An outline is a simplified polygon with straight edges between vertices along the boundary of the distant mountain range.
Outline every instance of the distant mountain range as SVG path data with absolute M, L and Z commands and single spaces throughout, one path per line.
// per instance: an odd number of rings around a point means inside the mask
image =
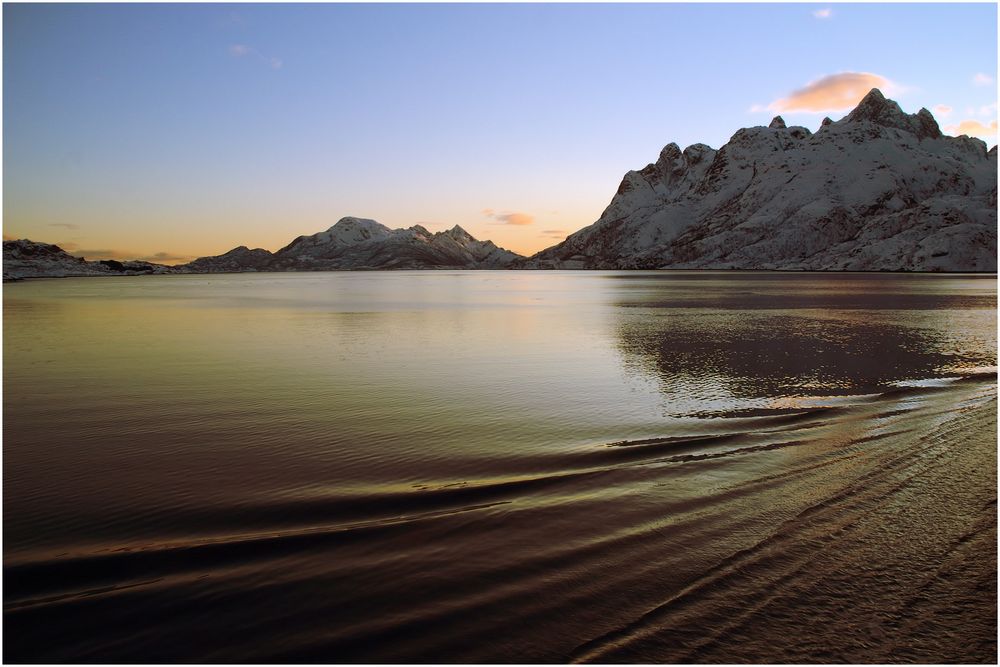
M 345 216 L 328 230 L 309 236 L 300 236 L 283 248 L 274 253 L 261 249 L 252 250 L 241 246 L 219 256 L 199 258 L 188 264 L 174 267 L 176 271 L 202 273 L 241 271 L 299 271 L 365 269 L 415 269 L 438 268 L 465 269 L 504 269 L 521 256 L 497 246 L 491 241 L 478 241 L 458 225 L 444 232 L 432 233 L 420 225 L 393 230 L 373 220 Z
M 491 241 L 478 241 L 458 225 L 444 232 L 432 233 L 420 225 L 393 230 L 370 219 L 345 217 L 327 230 L 310 236 L 300 236 L 277 252 L 240 246 L 222 255 L 203 257 L 186 264 L 171 267 L 143 262 L 87 261 L 69 255 L 57 246 L 25 240 L 4 241 L 4 278 L 8 280 L 21 278 L 99 275 L 131 275 L 141 273 L 224 273 L 237 272 L 402 269 L 503 269 L 524 257 L 497 246 Z
M 56 246 L 24 240 L 4 242 L 4 278 L 151 273 L 191 273 L 441 268 L 458 269 L 549 268 L 576 269 L 731 269 L 997 272 L 997 150 L 972 137 L 945 137 L 926 108 L 909 116 L 874 88 L 849 115 L 835 122 L 826 117 L 816 133 L 775 118 L 768 127 L 742 128 L 718 151 L 700 143 L 683 149 L 668 143 L 655 163 L 627 173 L 600 219 L 552 247 L 527 258 L 471 236 L 459 226 L 433 234 L 421 226 L 393 230 L 372 220 L 346 216 L 324 232 L 298 238 L 276 252 L 240 246 L 226 253 L 171 267 L 142 262 L 88 262 L 69 255 Z

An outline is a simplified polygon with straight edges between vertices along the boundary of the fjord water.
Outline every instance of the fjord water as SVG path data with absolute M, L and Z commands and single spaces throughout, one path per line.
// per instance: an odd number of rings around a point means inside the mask
M 152 276 L 38 281 L 4 285 L 4 658 L 8 661 L 108 661 L 533 662 L 568 661 L 988 661 L 996 659 L 996 276 L 683 272 L 463 272 L 427 271 Z

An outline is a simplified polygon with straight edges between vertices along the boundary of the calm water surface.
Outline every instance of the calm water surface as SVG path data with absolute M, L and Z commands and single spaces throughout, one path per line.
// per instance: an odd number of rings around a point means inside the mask
M 995 276 L 564 272 L 371 272 L 66 279 L 3 286 L 5 660 L 555 661 L 615 658 L 594 649 L 750 546 L 848 477 L 868 474 L 856 457 L 862 442 L 884 464 L 914 444 L 886 421 L 924 414 L 921 428 L 938 428 L 949 412 L 928 408 L 941 391 L 973 403 L 995 398 L 996 286 Z M 638 658 L 669 659 L 662 647 Z

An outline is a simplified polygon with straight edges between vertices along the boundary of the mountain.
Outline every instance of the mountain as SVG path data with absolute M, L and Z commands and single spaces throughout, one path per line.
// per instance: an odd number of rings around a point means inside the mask
M 525 268 L 669 268 L 826 270 L 997 271 L 997 150 L 972 137 L 945 137 L 926 108 L 910 116 L 875 88 L 846 117 L 834 123 L 827 117 L 815 134 L 776 117 L 768 127 L 742 128 L 718 151 L 700 143 L 682 149 L 668 143 L 655 162 L 638 171 L 628 171 L 600 220 L 516 265 Z
M 768 125 L 741 129 L 719 150 L 698 143 L 684 148 L 668 143 L 655 162 L 627 174 L 599 220 L 529 259 L 473 237 L 459 226 L 433 234 L 420 225 L 394 230 L 369 219 L 345 217 L 324 232 L 299 237 L 275 253 L 240 246 L 220 256 L 204 257 L 174 268 L 139 262 L 88 262 L 70 256 L 57 247 L 24 240 L 4 243 L 4 278 L 62 275 L 98 275 L 159 272 L 191 273 L 363 269 L 629 268 L 942 271 L 997 272 L 997 150 L 972 137 L 945 137 L 926 108 L 910 115 L 873 88 L 852 112 L 837 122 L 825 118 L 815 133 L 802 126 L 788 127 L 779 115 Z
M 198 258 L 187 264 L 174 267 L 176 272 L 193 273 L 245 272 L 256 271 L 266 271 L 274 259 L 274 255 L 269 251 L 262 249 L 250 249 L 245 246 L 240 246 L 221 255 Z
M 21 240 L 3 240 L 3 280 L 8 281 L 26 278 L 113 275 L 133 275 L 153 273 L 166 273 L 171 271 L 170 267 L 142 261 L 131 261 L 121 262 L 114 260 L 90 261 L 72 256 L 56 245 L 21 239 Z
M 243 246 L 218 256 L 200 258 L 188 264 L 174 268 L 180 272 L 299 271 L 357 269 L 423 269 L 427 268 L 488 269 L 504 268 L 523 257 L 499 247 L 490 241 L 478 241 L 459 226 L 443 232 L 433 233 L 419 225 L 404 229 L 391 229 L 373 220 L 345 216 L 328 230 L 307 236 L 300 236 L 274 254 L 262 249 L 250 250 Z

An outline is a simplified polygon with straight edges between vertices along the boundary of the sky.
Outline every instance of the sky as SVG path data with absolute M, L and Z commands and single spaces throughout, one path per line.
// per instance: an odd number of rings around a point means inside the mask
M 625 173 L 654 161 L 666 143 L 723 145 L 741 126 L 766 125 L 774 115 L 815 130 L 826 114 L 837 120 L 874 86 L 912 113 L 928 107 L 947 134 L 974 134 L 994 146 L 997 128 L 997 4 L 121 4 L 3 4 L 3 237 L 50 242 L 87 259 L 144 259 L 171 264 L 245 245 L 276 250 L 300 235 L 323 231 L 345 216 L 370 217 L 394 229 L 419 224 L 434 232 L 460 225 L 477 237 L 528 255 L 599 219 Z

